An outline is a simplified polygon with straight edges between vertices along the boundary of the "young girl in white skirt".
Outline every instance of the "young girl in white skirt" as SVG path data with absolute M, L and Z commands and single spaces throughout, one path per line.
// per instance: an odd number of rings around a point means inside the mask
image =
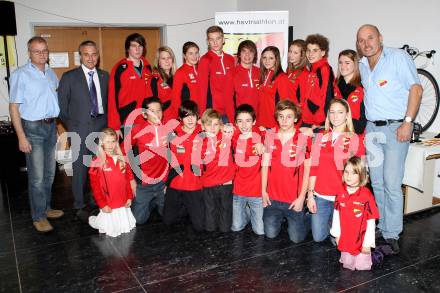
M 93 159 L 89 171 L 90 181 L 94 198 L 100 209 L 100 213 L 96 216 L 89 217 L 89 222 L 90 226 L 109 236 L 115 237 L 132 230 L 135 226 L 136 222 L 130 208 L 133 196 L 133 189 L 135 189 L 136 184 L 129 166 L 125 161 L 118 143 L 118 138 L 116 132 L 110 128 L 106 128 L 102 131 L 99 142 L 97 157 Z

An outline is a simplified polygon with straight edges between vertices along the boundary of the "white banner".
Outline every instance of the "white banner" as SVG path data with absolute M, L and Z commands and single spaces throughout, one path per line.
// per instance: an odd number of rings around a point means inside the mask
M 287 65 L 288 39 L 288 33 L 289 15 L 288 11 L 239 11 L 237 12 L 216 12 L 215 17 L 215 24 L 223 28 L 225 35 L 225 42 L 224 51 L 232 55 L 236 56 L 238 46 L 240 42 L 248 39 L 254 41 L 257 47 L 258 55 L 258 61 L 262 51 L 266 46 L 275 46 L 279 48 L 281 55 L 282 65 L 285 69 Z

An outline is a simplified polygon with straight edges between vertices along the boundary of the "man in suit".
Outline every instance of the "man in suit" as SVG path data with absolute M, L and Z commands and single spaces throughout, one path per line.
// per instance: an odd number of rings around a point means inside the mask
M 84 199 L 86 188 L 88 170 L 86 160 L 83 160 L 84 155 L 90 155 L 92 150 L 88 149 L 85 144 L 87 136 L 93 132 L 98 132 L 107 126 L 107 100 L 109 76 L 107 72 L 96 68 L 99 58 L 99 52 L 95 42 L 88 40 L 83 42 L 79 46 L 79 50 L 81 65 L 79 67 L 64 73 L 59 84 L 58 91 L 58 96 L 60 108 L 60 118 L 67 127 L 68 131 L 77 133 L 81 139 L 78 159 L 73 162 L 73 167 L 72 190 L 74 197 L 74 208 L 77 210 L 76 217 L 83 221 L 87 221 L 88 217 L 90 198 Z M 73 153 L 77 150 L 72 149 Z M 73 143 L 72 148 L 75 147 Z

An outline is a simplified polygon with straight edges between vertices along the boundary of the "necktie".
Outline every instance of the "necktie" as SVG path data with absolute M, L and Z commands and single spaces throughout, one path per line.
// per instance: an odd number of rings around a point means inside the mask
M 90 71 L 88 72 L 89 76 L 89 87 L 91 106 L 91 112 L 90 110 L 91 116 L 92 116 L 96 117 L 98 114 L 99 113 L 98 108 L 97 96 L 97 92 L 95 84 L 93 80 L 94 71 Z

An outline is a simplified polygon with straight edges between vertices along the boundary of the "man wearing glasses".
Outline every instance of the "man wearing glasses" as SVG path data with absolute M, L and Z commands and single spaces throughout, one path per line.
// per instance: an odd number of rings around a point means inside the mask
M 9 109 L 11 118 L 18 138 L 20 151 L 25 152 L 28 177 L 28 191 L 32 218 L 35 229 L 40 232 L 50 232 L 53 228 L 47 219 L 63 217 L 63 211 L 51 209 L 51 190 L 56 168 L 55 157 L 55 146 L 57 138 L 55 120 L 59 113 L 57 93 L 58 80 L 54 72 L 47 63 L 49 51 L 46 40 L 37 36 L 30 39 L 27 44 L 30 59 L 27 64 L 17 69 L 11 76 L 10 100 Z

